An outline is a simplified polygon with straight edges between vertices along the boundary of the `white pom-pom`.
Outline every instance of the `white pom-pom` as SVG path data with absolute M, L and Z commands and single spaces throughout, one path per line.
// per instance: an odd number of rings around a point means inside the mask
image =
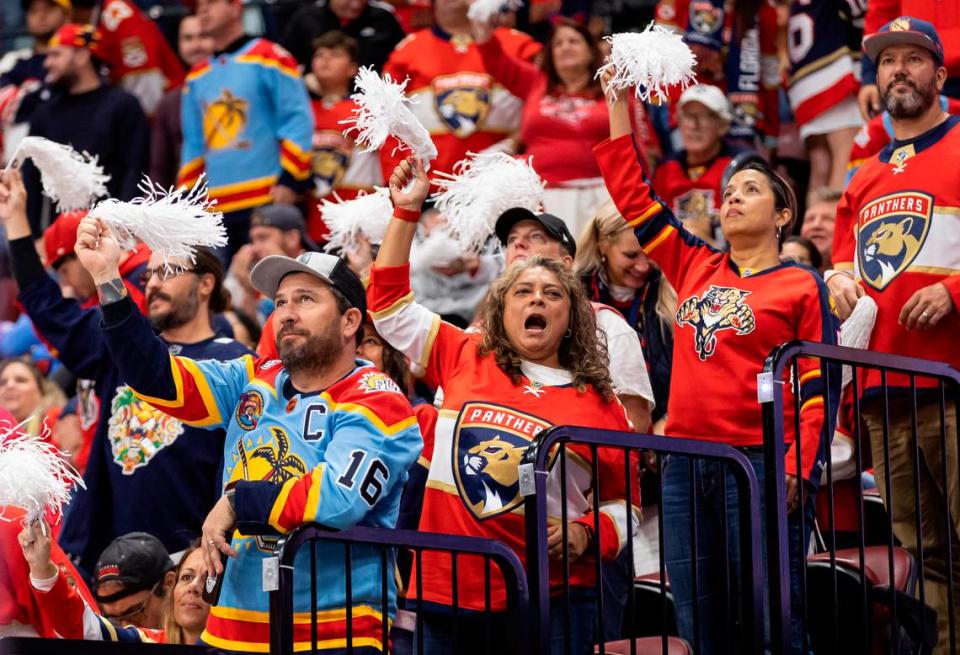
M 503 212 L 514 207 L 521 207 L 537 212 L 543 204 L 544 183 L 532 167 L 530 159 L 516 159 L 504 153 L 494 152 L 477 155 L 473 155 L 455 165 L 455 174 L 438 173 L 433 182 L 442 190 L 433 196 L 436 208 L 447 220 L 450 233 L 459 245 L 461 252 L 478 252 L 493 233 L 496 221 Z
M 329 229 L 328 243 L 323 247 L 327 251 L 340 249 L 351 252 L 358 248 L 357 238 L 362 235 L 372 244 L 378 244 L 382 242 L 393 213 L 393 208 L 388 189 L 383 187 L 376 187 L 372 193 L 360 195 L 353 199 L 334 202 L 323 200 L 321 204 L 322 219 Z
M 458 242 L 450 235 L 445 226 L 434 229 L 425 239 L 414 242 L 409 259 L 411 274 L 427 273 L 432 267 L 442 267 L 450 265 L 463 254 Z
M 411 101 L 405 95 L 406 82 L 395 83 L 388 74 L 383 80 L 372 67 L 362 67 L 358 73 L 354 82 L 358 91 L 350 97 L 359 105 L 354 111 L 354 116 L 341 122 L 354 125 L 347 132 L 357 131 L 357 143 L 367 151 L 375 151 L 383 146 L 388 136 L 395 136 L 400 142 L 402 147 L 409 149 L 427 168 L 430 161 L 437 157 L 438 151 L 428 132 L 411 111 L 409 107 Z
M 680 35 L 666 28 L 651 24 L 641 33 L 621 33 L 605 38 L 611 45 L 611 53 L 607 61 L 597 72 L 598 79 L 608 68 L 613 67 L 615 74 L 609 84 L 612 90 L 621 91 L 635 88 L 637 97 L 647 102 L 655 97 L 666 97 L 668 87 L 679 85 L 685 87 L 695 81 L 694 67 L 696 63 L 696 57 Z
M 474 0 L 470 5 L 468 9 L 468 18 L 472 21 L 483 23 L 488 23 L 501 12 L 508 11 L 515 11 L 519 9 L 523 6 L 522 0 Z
M 144 195 L 128 202 L 111 199 L 101 202 L 90 211 L 90 215 L 104 220 L 114 231 L 125 249 L 135 247 L 137 239 L 141 240 L 154 252 L 162 254 L 166 260 L 173 258 L 181 258 L 195 261 L 195 248 L 199 246 L 214 248 L 226 245 L 227 239 L 221 212 L 213 210 L 215 202 L 208 199 L 206 184 L 202 177 L 191 190 L 184 187 L 164 189 L 145 177 L 139 187 Z
M 869 345 L 870 340 L 875 323 L 878 309 L 875 301 L 870 297 L 865 295 L 858 299 L 851 314 L 842 324 L 840 330 L 840 342 L 842 346 L 861 349 L 866 349 Z M 844 366 L 842 372 L 842 386 L 848 385 L 852 380 L 852 370 L 850 366 Z
M 21 425 L 0 429 L 0 506 L 12 506 L 27 510 L 27 521 L 32 522 L 47 512 L 60 516 L 64 505 L 69 503 L 71 491 L 74 487 L 85 487 L 80 474 L 62 458 L 66 455 L 42 438 L 21 433 Z
M 99 164 L 96 157 L 85 152 L 81 153 L 66 145 L 60 144 L 41 137 L 30 136 L 23 139 L 11 161 L 11 166 L 18 166 L 21 161 L 30 158 L 40 173 L 44 193 L 57 205 L 60 211 L 65 212 L 87 209 L 95 199 L 108 195 L 106 185 L 110 178 Z

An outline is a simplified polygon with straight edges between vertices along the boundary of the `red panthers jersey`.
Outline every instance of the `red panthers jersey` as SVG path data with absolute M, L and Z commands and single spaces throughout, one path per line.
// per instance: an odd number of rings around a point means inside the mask
M 311 163 L 313 186 L 307 205 L 307 224 L 310 237 L 317 242 L 325 241 L 329 231 L 322 219 L 320 201 L 324 199 L 334 200 L 334 194 L 342 200 L 354 199 L 361 191 L 372 191 L 374 186 L 383 184 L 377 152 L 364 152 L 356 148 L 354 142 L 344 131 L 343 121 L 352 116 L 356 103 L 347 97 L 334 104 L 327 104 L 323 100 L 315 98 L 311 101 L 315 122 L 312 140 Z
M 163 94 L 183 81 L 184 71 L 179 59 L 170 47 L 156 23 L 147 16 L 130 0 L 107 0 L 101 8 L 98 25 L 102 32 L 101 52 L 109 64 L 111 81 L 138 98 L 146 114 L 152 115 Z
M 662 161 L 657 167 L 654 174 L 653 187 L 658 195 L 680 220 L 706 215 L 715 216 L 719 214 L 722 191 L 720 187 L 724 171 L 735 153 L 725 146 L 716 157 L 702 166 L 687 166 L 685 152 Z
M 837 209 L 833 250 L 834 269 L 851 270 L 865 290 L 877 303 L 878 313 L 868 349 L 941 361 L 960 369 L 960 349 L 956 345 L 960 330 L 960 246 L 960 191 L 953 173 L 960 162 L 957 153 L 960 148 L 960 116 L 951 116 L 937 127 L 911 140 L 890 142 L 877 156 L 866 161 L 847 187 Z M 935 326 L 924 330 L 907 330 L 897 321 L 903 306 L 918 290 L 939 282 L 944 284 L 950 292 L 955 308 Z M 879 385 L 879 373 L 865 368 L 864 390 Z M 905 375 L 888 374 L 889 385 L 909 386 Z M 931 380 L 920 378 L 917 385 L 932 384 Z
M 632 135 L 602 142 L 594 149 L 606 184 L 618 209 L 634 229 L 644 252 L 658 264 L 678 294 L 670 394 L 668 402 L 666 434 L 740 446 L 763 445 L 762 414 L 757 400 L 758 376 L 769 353 L 777 346 L 796 339 L 836 344 L 838 327 L 837 318 L 831 310 L 826 286 L 815 270 L 788 262 L 760 271 L 741 270 L 728 253 L 717 251 L 687 232 L 672 213 L 652 193 L 644 178 Z M 793 390 L 786 372 L 784 394 L 786 439 L 791 446 L 785 461 L 786 472 L 798 476 L 794 422 L 794 393 L 800 393 L 799 439 L 804 470 L 799 475 L 818 486 L 832 434 L 826 427 L 821 364 L 809 358 L 798 361 L 800 389 Z M 839 398 L 839 370 L 829 377 L 838 387 L 829 397 L 835 403 Z
M 884 112 L 874 117 L 865 125 L 861 129 L 855 137 L 848 164 L 846 182 L 850 180 L 857 170 L 867 159 L 880 152 L 889 144 L 893 136 L 893 126 L 888 112 Z M 960 100 L 941 96 L 941 107 L 950 114 L 960 115 Z
M 435 428 L 434 447 L 420 456 L 430 458 L 420 526 L 422 530 L 489 538 L 508 544 L 523 562 L 526 556 L 523 502 L 519 487 L 519 463 L 527 448 L 540 432 L 554 425 L 588 425 L 596 429 L 630 430 L 625 411 L 617 400 L 606 401 L 591 387 L 582 392 L 572 385 L 569 372 L 524 362 L 522 382 L 516 384 L 499 368 L 493 355 L 479 353 L 480 333 L 465 333 L 414 301 L 409 284 L 409 266 L 372 268 L 367 298 L 377 332 L 424 370 L 427 384 L 445 391 Z M 603 558 L 614 558 L 623 546 L 628 510 L 625 499 L 624 460 L 622 451 L 598 450 L 600 508 L 600 544 Z M 593 528 L 591 457 L 590 447 L 572 445 L 567 460 L 567 509 L 569 519 Z M 422 555 L 423 601 L 445 606 L 451 605 L 451 559 L 446 553 L 426 552 Z M 459 607 L 481 611 L 485 605 L 484 564 L 480 558 L 458 558 Z M 587 554 L 570 565 L 571 585 L 593 585 L 596 562 Z M 551 517 L 560 518 L 560 481 L 556 465 L 548 480 L 548 506 Z M 492 574 L 492 608 L 501 610 L 505 603 L 503 580 Z M 638 512 L 639 489 L 634 483 L 632 513 Z M 550 573 L 555 588 L 562 583 L 560 568 Z
M 494 80 L 485 67 L 479 50 L 469 37 L 448 34 L 436 27 L 415 32 L 399 43 L 383 68 L 397 83 L 409 79 L 405 92 L 413 100 L 412 111 L 429 132 L 439 152 L 438 157 L 431 166 L 435 171 L 452 172 L 453 166 L 470 152 L 479 152 L 505 138 L 518 129 L 522 108 L 522 102 Z M 530 60 L 540 51 L 540 46 L 530 37 L 514 30 L 497 29 L 492 37 L 499 40 L 503 50 L 510 56 Z M 391 138 L 381 150 L 383 178 L 387 180 L 404 153 L 394 152 L 397 142 Z

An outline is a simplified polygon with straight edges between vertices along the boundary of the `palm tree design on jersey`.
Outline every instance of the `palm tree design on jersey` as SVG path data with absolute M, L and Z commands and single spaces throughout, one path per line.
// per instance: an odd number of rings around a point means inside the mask
M 252 451 L 251 458 L 263 459 L 270 465 L 271 469 L 269 473 L 263 480 L 281 485 L 292 479 L 305 475 L 307 471 L 302 461 L 298 456 L 289 454 L 290 440 L 282 429 L 273 426 L 271 431 L 278 445 L 276 448 L 273 444 L 261 446 Z
M 230 146 L 236 138 L 246 122 L 248 105 L 247 101 L 235 96 L 228 90 L 224 89 L 220 97 L 208 106 L 204 118 L 205 145 L 207 149 L 218 149 Z

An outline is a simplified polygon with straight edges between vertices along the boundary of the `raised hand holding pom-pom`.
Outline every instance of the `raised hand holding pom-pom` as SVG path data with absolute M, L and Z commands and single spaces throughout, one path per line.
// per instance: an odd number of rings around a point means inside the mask
M 395 207 L 413 211 L 420 211 L 422 205 L 428 194 L 430 185 L 423 165 L 420 160 L 410 157 L 400 162 L 395 168 L 389 180 L 390 198 Z
M 92 217 L 88 215 L 79 223 L 75 252 L 80 262 L 91 275 L 97 285 L 112 281 L 120 278 L 118 266 L 122 250 L 114 234 L 102 219 Z

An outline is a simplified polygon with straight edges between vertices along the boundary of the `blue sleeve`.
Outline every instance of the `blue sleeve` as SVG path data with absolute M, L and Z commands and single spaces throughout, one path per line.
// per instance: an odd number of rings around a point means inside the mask
M 124 380 L 138 398 L 189 425 L 211 429 L 225 427 L 229 422 L 243 389 L 253 376 L 255 360 L 249 355 L 226 362 L 211 360 L 196 361 L 171 355 L 166 344 L 154 333 L 147 319 L 135 307 L 128 296 L 120 301 L 103 306 L 103 335 L 110 353 Z

